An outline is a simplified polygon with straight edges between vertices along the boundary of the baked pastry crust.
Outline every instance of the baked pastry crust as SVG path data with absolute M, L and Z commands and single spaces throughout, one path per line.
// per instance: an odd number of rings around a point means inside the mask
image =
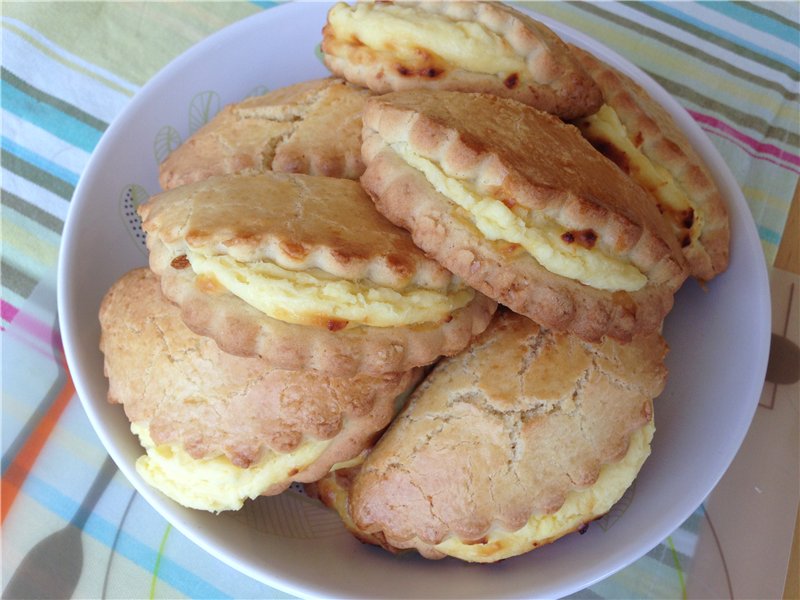
M 254 173 L 268 170 L 357 179 L 364 170 L 360 155 L 361 110 L 369 92 L 336 78 L 324 78 L 295 84 L 227 106 L 167 157 L 160 166 L 159 182 L 164 190 L 223 174 L 242 172 Z
M 369 99 L 365 108 L 362 152 L 367 168 L 360 181 L 381 212 L 394 223 L 409 230 L 417 245 L 475 289 L 549 328 L 570 331 L 588 340 L 598 340 L 605 335 L 628 341 L 636 333 L 657 330 L 673 303 L 674 293 L 687 276 L 685 262 L 675 239 L 645 192 L 583 139 L 575 127 L 517 102 L 488 95 L 419 90 L 389 94 Z M 634 291 L 599 289 L 547 270 L 531 255 L 512 244 L 489 240 L 474 226 L 468 213 L 434 188 L 423 173 L 407 164 L 392 147 L 402 143 L 419 155 L 438 163 L 449 176 L 466 182 L 480 194 L 548 219 L 568 233 L 591 232 L 591 250 L 631 263 L 647 277 L 646 285 Z
M 662 391 L 666 377 L 666 345 L 658 334 L 638 337 L 627 345 L 608 340 L 594 345 L 570 335 L 546 331 L 518 314 L 503 310 L 475 343 L 458 356 L 443 360 L 412 394 L 409 403 L 374 447 L 353 480 L 348 507 L 356 528 L 395 548 L 415 548 L 429 558 L 442 558 L 448 541 L 476 547 L 474 560 L 491 561 L 508 556 L 502 542 L 504 534 L 518 531 L 537 515 L 552 515 L 561 508 L 570 493 L 587 489 L 597 482 L 603 466 L 616 463 L 627 455 L 630 441 L 652 420 L 652 399 Z M 568 533 L 598 516 L 591 505 L 588 513 L 573 521 L 566 530 L 549 530 L 546 537 L 518 545 L 515 552 L 526 551 Z M 607 509 L 620 498 L 631 481 L 630 477 L 621 487 L 619 481 L 604 491 Z
M 163 294 L 181 307 L 182 320 L 196 333 L 213 337 L 224 351 L 241 356 L 258 356 L 273 368 L 317 370 L 340 376 L 404 371 L 433 362 L 441 355 L 455 354 L 488 325 L 496 303 L 477 293 L 471 302 L 439 321 L 392 327 L 357 326 L 340 329 L 337 323 L 321 322 L 319 326 L 285 322 L 266 315 L 220 286 L 207 285 L 182 259 L 190 248 L 226 254 L 243 263 L 268 259 L 287 269 L 320 269 L 333 276 L 351 280 L 365 279 L 393 288 L 412 285 L 444 290 L 457 283 L 451 274 L 413 245 L 409 235 L 382 218 L 358 184 L 348 180 L 276 173 L 216 177 L 155 196 L 139 208 L 150 251 L 150 267 L 160 277 Z
M 243 358 L 223 353 L 212 339 L 194 334 L 181 321 L 178 308 L 161 296 L 158 279 L 148 268 L 132 270 L 115 283 L 104 298 L 99 313 L 104 369 L 109 381 L 108 401 L 122 404 L 131 423 L 148 422 L 150 435 L 156 444 L 178 444 L 195 460 L 225 455 L 236 467 L 247 468 L 260 461 L 266 453 L 286 454 L 295 451 L 306 441 L 333 440 L 314 461 L 301 471 L 290 474 L 262 492 L 267 495 L 281 492 L 293 481 L 307 482 L 319 479 L 337 462 L 351 459 L 373 443 L 375 435 L 387 425 L 395 413 L 395 398 L 420 379 L 421 370 L 385 374 L 375 377 L 360 375 L 350 378 L 339 378 L 311 372 L 270 370 L 258 358 Z
M 600 86 L 606 104 L 613 108 L 623 125 L 630 140 L 651 162 L 667 170 L 678 185 L 686 194 L 694 208 L 688 215 L 673 215 L 666 211 L 665 215 L 674 225 L 692 276 L 706 282 L 726 269 L 729 261 L 730 227 L 726 205 L 720 192 L 705 164 L 670 114 L 637 83 L 628 76 L 607 64 L 583 49 L 572 47 L 573 52 L 584 68 Z M 637 180 L 637 172 L 629 169 L 623 153 L 612 146 L 595 144 L 596 148 Z M 698 221 L 702 225 L 698 236 L 690 235 L 691 225 Z
M 529 16 L 499 2 L 404 2 L 357 3 L 353 8 L 341 3 L 333 7 L 323 33 L 322 49 L 325 62 L 334 74 L 379 93 L 422 88 L 489 93 L 517 100 L 567 119 L 594 112 L 602 102 L 598 88 L 571 55 L 565 43 L 549 28 Z M 350 10 L 368 10 L 380 15 L 385 7 L 395 5 L 412 9 L 422 16 L 441 15 L 454 23 L 463 22 L 477 23 L 497 37 L 496 43 L 513 50 L 526 67 L 518 72 L 489 74 L 467 70 L 449 63 L 428 48 L 419 48 L 412 61 L 395 54 L 388 48 L 376 52 L 357 39 L 343 38 L 331 22 L 330 15 L 333 11 Z

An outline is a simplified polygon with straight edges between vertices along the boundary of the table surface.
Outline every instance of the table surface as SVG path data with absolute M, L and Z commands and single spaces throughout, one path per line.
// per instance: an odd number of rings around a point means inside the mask
M 61 231 L 73 189 L 102 132 L 142 85 L 178 54 L 225 25 L 274 6 L 272 2 L 162 3 L 5 3 L 2 16 L 2 163 L 2 318 L 3 364 L 2 586 L 4 599 L 13 584 L 29 582 L 22 566 L 43 538 L 70 523 L 83 542 L 83 569 L 73 583 L 67 575 L 52 578 L 62 595 L 80 597 L 286 597 L 220 564 L 175 531 L 140 498 L 108 458 L 82 411 L 60 351 L 53 286 Z M 798 57 L 800 53 L 800 5 L 796 3 L 535 3 L 529 7 L 590 35 L 637 63 L 672 94 L 704 129 L 733 172 L 746 197 L 760 233 L 766 261 L 772 267 L 800 275 L 800 246 Z M 702 548 L 699 520 L 706 506 L 655 550 L 621 572 L 577 595 L 583 597 L 685 597 L 698 588 L 689 573 Z M 773 582 L 786 598 L 800 598 L 799 568 L 792 568 L 787 579 Z M 799 565 L 796 514 L 779 516 L 795 530 L 791 565 Z M 85 515 L 78 509 L 85 498 L 93 499 Z M 785 566 L 789 544 L 776 557 Z M 782 391 L 797 397 L 797 384 Z

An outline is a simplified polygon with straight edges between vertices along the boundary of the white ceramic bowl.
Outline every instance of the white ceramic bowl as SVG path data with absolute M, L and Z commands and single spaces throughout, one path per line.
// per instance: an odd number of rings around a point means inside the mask
M 729 170 L 704 133 L 668 94 L 632 64 L 584 35 L 542 18 L 563 37 L 587 48 L 641 82 L 674 116 L 709 165 L 730 206 L 733 240 L 731 268 L 702 291 L 695 282 L 686 282 L 664 327 L 671 349 L 669 386 L 655 404 L 657 431 L 651 456 L 632 490 L 606 520 L 583 536 L 573 535 L 521 557 L 488 566 L 470 566 L 453 560 L 427 561 L 414 555 L 399 558 L 356 542 L 329 513 L 296 494 L 260 499 L 239 513 L 216 516 L 183 508 L 145 485 L 133 467 L 141 451 L 119 406 L 108 405 L 99 342 L 98 307 L 105 292 L 126 271 L 146 264 L 146 251 L 132 207 L 157 190 L 157 163 L 222 106 L 251 94 L 328 74 L 315 53 L 328 6 L 319 4 L 291 4 L 274 8 L 223 29 L 177 59 L 147 83 L 105 133 L 77 187 L 63 234 L 58 281 L 60 324 L 67 357 L 79 396 L 93 425 L 115 462 L 149 503 L 184 534 L 212 554 L 246 574 L 276 588 L 302 596 L 347 597 L 437 597 L 442 598 L 562 596 L 579 590 L 632 563 L 664 539 L 696 509 L 727 469 L 747 431 L 758 400 L 766 368 L 770 327 L 768 280 L 759 239 L 747 205 Z

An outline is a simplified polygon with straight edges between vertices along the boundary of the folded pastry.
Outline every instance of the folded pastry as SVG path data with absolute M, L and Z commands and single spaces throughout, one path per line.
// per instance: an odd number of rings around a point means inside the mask
M 322 50 L 325 62 L 334 74 L 380 93 L 421 88 L 489 93 L 518 100 L 564 118 L 573 118 L 594 112 L 602 102 L 598 87 L 578 64 L 563 41 L 546 26 L 528 16 L 498 2 L 360 2 L 353 5 L 338 3 L 330 11 L 323 32 Z
M 652 401 L 664 388 L 666 371 L 663 361 L 667 347 L 658 334 L 637 337 L 627 344 L 606 340 L 600 344 L 587 343 L 572 335 L 547 331 L 522 316 L 505 310 L 469 348 L 457 356 L 442 360 L 411 396 L 409 403 L 366 457 L 357 473 L 332 474 L 316 484 L 319 496 L 345 514 L 345 520 L 361 539 L 395 549 L 414 548 L 429 559 L 450 556 L 473 562 L 491 562 L 524 553 L 578 529 L 606 513 L 630 486 L 648 455 L 653 434 Z
M 585 51 L 575 47 L 572 52 L 600 86 L 606 102 L 597 113 L 577 120 L 575 124 L 594 147 L 614 162 L 650 193 L 681 246 L 692 276 L 707 281 L 726 269 L 729 260 L 730 227 L 726 207 L 721 194 L 705 164 L 668 112 L 632 79 Z
M 360 155 L 361 110 L 369 92 L 335 78 L 325 78 L 295 84 L 227 106 L 166 158 L 160 167 L 160 183 L 164 190 L 218 175 L 240 172 L 283 171 L 357 179 L 364 170 Z
M 686 277 L 685 263 L 679 245 L 646 192 L 587 142 L 573 126 L 516 101 L 483 94 L 415 90 L 370 98 L 365 109 L 362 153 L 367 168 L 360 181 L 380 211 L 394 223 L 409 230 L 417 246 L 477 290 L 548 328 L 573 332 L 590 341 L 608 335 L 627 341 L 636 333 L 656 331 L 672 305 L 674 293 Z
M 268 172 L 257 175 L 233 175 L 216 177 L 161 193 L 139 208 L 150 251 L 150 266 L 161 280 L 163 294 L 181 307 L 182 320 L 196 333 L 213 337 L 224 351 L 241 356 L 258 356 L 273 368 L 318 370 L 337 376 L 405 371 L 459 351 L 489 322 L 496 304 L 468 287 L 413 245 L 409 234 L 381 217 L 358 183 L 346 179 Z
M 260 359 L 236 357 L 222 352 L 212 339 L 194 334 L 181 321 L 178 308 L 161 296 L 157 277 L 148 269 L 136 269 L 123 276 L 106 294 L 99 315 L 102 331 L 100 343 L 109 384 L 108 401 L 121 404 L 147 453 L 136 461 L 137 472 L 150 484 L 184 506 L 212 511 L 239 509 L 246 498 L 279 493 L 293 482 L 310 482 L 322 477 L 334 464 L 354 458 L 372 444 L 377 433 L 385 427 L 395 413 L 395 399 L 418 381 L 422 370 L 380 375 L 339 378 L 310 372 L 269 370 Z

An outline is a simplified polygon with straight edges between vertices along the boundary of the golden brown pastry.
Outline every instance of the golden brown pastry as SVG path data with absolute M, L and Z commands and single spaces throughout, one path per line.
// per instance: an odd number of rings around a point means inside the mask
M 377 433 L 385 427 L 395 413 L 395 399 L 420 378 L 421 371 L 340 378 L 310 372 L 271 370 L 258 358 L 243 358 L 223 353 L 212 339 L 194 334 L 181 322 L 179 309 L 161 296 L 157 277 L 149 269 L 136 269 L 123 276 L 106 294 L 99 313 L 102 333 L 100 345 L 109 382 L 108 401 L 121 404 L 147 453 L 137 461 L 137 471 L 149 483 L 184 506 L 214 511 L 238 509 L 247 498 L 279 493 L 293 481 L 308 482 L 322 477 L 334 464 L 354 458 L 372 444 Z
M 268 172 L 257 175 L 233 175 L 216 177 L 161 193 L 140 207 L 153 271 L 160 277 L 163 294 L 180 306 L 183 320 L 196 333 L 213 337 L 224 351 L 243 356 L 258 356 L 273 368 L 319 370 L 336 376 L 403 371 L 435 361 L 439 356 L 457 353 L 487 325 L 496 304 L 468 287 L 417 248 L 407 233 L 382 217 L 358 184 L 350 180 Z
M 325 62 L 336 75 L 380 93 L 419 88 L 489 93 L 515 99 L 564 118 L 573 118 L 594 112 L 601 103 L 601 95 L 596 85 L 575 60 L 562 40 L 542 23 L 499 2 L 443 2 L 359 2 L 352 5 L 338 3 L 329 11 L 327 23 L 323 30 L 322 50 Z
M 357 179 L 364 170 L 360 155 L 361 110 L 369 92 L 336 78 L 325 78 L 298 83 L 227 106 L 208 123 L 168 156 L 160 166 L 160 184 L 165 190 L 218 175 L 241 172 L 255 173 L 270 170 Z
M 396 224 L 409 230 L 419 247 L 475 289 L 549 328 L 573 332 L 588 340 L 598 340 L 606 334 L 625 341 L 638 333 L 656 331 L 673 303 L 673 294 L 686 277 L 685 260 L 675 239 L 645 191 L 590 145 L 573 126 L 518 102 L 489 95 L 418 90 L 372 97 L 364 111 L 363 155 L 367 168 L 360 181 L 381 212 Z
M 668 112 L 632 79 L 582 49 L 574 47 L 573 52 L 587 71 L 592 75 L 603 91 L 605 103 L 597 113 L 578 120 L 574 123 L 592 144 L 649 192 L 680 244 L 689 266 L 690 275 L 706 282 L 727 268 L 730 249 L 730 225 L 724 200 L 705 164 Z
M 413 393 L 408 405 L 370 452 L 359 471 L 343 478 L 331 475 L 316 486 L 324 500 L 346 513 L 352 527 L 367 541 L 397 549 L 414 548 L 429 559 L 450 556 L 473 562 L 491 562 L 517 555 L 557 539 L 607 512 L 629 487 L 648 455 L 653 432 L 652 401 L 664 388 L 666 345 L 658 334 L 638 337 L 626 345 L 609 340 L 593 345 L 571 335 L 546 331 L 522 316 L 504 310 L 469 349 L 455 357 L 444 359 Z

